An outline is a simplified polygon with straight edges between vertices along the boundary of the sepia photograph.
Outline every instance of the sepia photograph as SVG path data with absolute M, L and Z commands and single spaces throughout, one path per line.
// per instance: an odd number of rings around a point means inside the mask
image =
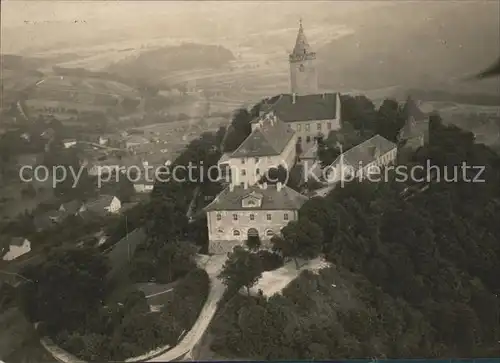
M 463 362 L 500 362 L 500 0 L 248 0 L 205 1 L 189 0 L 0 0 L 0 363 L 62 363 L 207 361 Z

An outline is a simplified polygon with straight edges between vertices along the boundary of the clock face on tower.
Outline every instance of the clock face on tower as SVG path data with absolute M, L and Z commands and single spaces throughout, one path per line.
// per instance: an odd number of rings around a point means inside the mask
M 299 66 L 299 71 L 302 72 L 304 71 L 304 66 L 305 65 L 301 64 Z

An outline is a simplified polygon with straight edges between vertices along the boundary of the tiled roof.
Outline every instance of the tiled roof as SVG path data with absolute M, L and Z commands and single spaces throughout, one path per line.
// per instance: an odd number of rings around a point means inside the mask
M 98 212 L 100 212 L 104 211 L 105 207 L 108 207 L 111 203 L 111 202 L 115 197 L 111 195 L 102 195 L 97 199 L 90 202 L 86 205 L 87 210 Z
M 221 157 L 218 162 L 218 164 L 222 164 L 228 162 L 230 160 L 232 152 L 226 152 L 228 153 L 224 153 Z
M 409 96 L 403 108 L 403 113 L 406 119 L 405 124 L 399 133 L 399 139 L 401 140 L 408 139 L 421 136 L 427 131 L 428 127 L 428 119 L 426 114 L 421 111 L 414 100 Z
M 10 244 L 12 246 L 22 246 L 26 238 L 22 237 L 13 237 L 10 241 L 9 245 Z
M 258 122 L 260 122 L 260 126 L 256 127 L 237 149 L 232 153 L 231 157 L 235 158 L 240 157 L 265 156 L 280 155 L 294 135 L 294 131 L 277 117 L 276 118 L 269 114 L 258 118 Z
M 348 164 L 355 168 L 360 167 L 364 167 L 375 161 L 378 155 L 383 155 L 398 146 L 396 144 L 379 135 L 376 135 L 371 138 L 343 153 L 344 164 Z M 342 155 L 337 158 L 333 164 L 337 164 L 340 160 Z
M 280 119 L 285 122 L 320 120 L 335 119 L 336 117 L 337 99 L 337 93 L 324 93 L 322 94 L 300 95 L 295 95 L 295 104 L 293 94 L 281 94 L 273 104 L 268 103 L 263 106 L 261 112 L 267 112 L 273 110 Z
M 244 210 L 298 210 L 309 198 L 284 185 L 279 191 L 277 185 L 269 185 L 264 189 L 257 185 L 254 185 L 246 188 L 242 186 L 235 186 L 233 190 L 229 187 L 225 189 L 215 198 L 213 202 L 206 207 L 204 211 Z M 256 207 L 242 207 L 242 200 L 251 194 L 255 195 L 260 194 L 262 197 L 261 205 Z

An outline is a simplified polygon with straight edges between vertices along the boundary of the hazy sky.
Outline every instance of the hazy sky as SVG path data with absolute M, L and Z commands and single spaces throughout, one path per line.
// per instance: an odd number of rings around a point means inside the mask
M 123 39 L 157 37 L 215 38 L 229 35 L 240 36 L 250 32 L 270 30 L 274 27 L 297 27 L 299 18 L 303 16 L 305 24 L 311 24 L 325 17 L 324 12 L 317 8 L 327 6 L 332 13 L 338 15 L 351 10 L 376 5 L 376 2 L 306 1 L 214 1 L 85 1 L 22 1 L 8 0 L 2 2 L 2 51 L 6 53 L 17 52 L 31 48 L 39 48 L 48 47 L 55 44 L 72 42 L 76 45 L 87 45 L 99 41 L 105 42 Z

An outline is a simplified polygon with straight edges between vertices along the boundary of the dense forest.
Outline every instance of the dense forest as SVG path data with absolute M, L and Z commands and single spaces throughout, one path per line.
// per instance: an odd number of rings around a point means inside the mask
M 386 182 L 376 183 L 354 181 L 341 188 L 336 188 L 325 198 L 313 198 L 301 208 L 295 231 L 312 231 L 322 242 L 317 254 L 322 254 L 333 265 L 317 274 L 305 272 L 283 290 L 282 294 L 268 298 L 237 295 L 228 299 L 214 324 L 212 349 L 226 357 L 240 357 L 254 359 L 315 359 L 385 357 L 391 358 L 404 357 L 494 357 L 500 355 L 500 306 L 498 296 L 500 292 L 500 230 L 496 220 L 500 214 L 500 157 L 482 144 L 475 144 L 473 135 L 454 126 L 444 126 L 437 115 L 432 115 L 429 143 L 415 152 L 408 165 L 426 164 L 427 160 L 439 168 L 441 174 L 457 175 L 454 182 L 436 181 L 430 188 L 407 199 L 400 197 L 402 186 L 391 178 Z M 458 170 L 464 161 L 470 166 L 482 166 L 485 170 L 480 177 L 485 182 L 470 182 L 480 169 Z M 283 233 L 283 239 L 293 239 L 297 234 Z

